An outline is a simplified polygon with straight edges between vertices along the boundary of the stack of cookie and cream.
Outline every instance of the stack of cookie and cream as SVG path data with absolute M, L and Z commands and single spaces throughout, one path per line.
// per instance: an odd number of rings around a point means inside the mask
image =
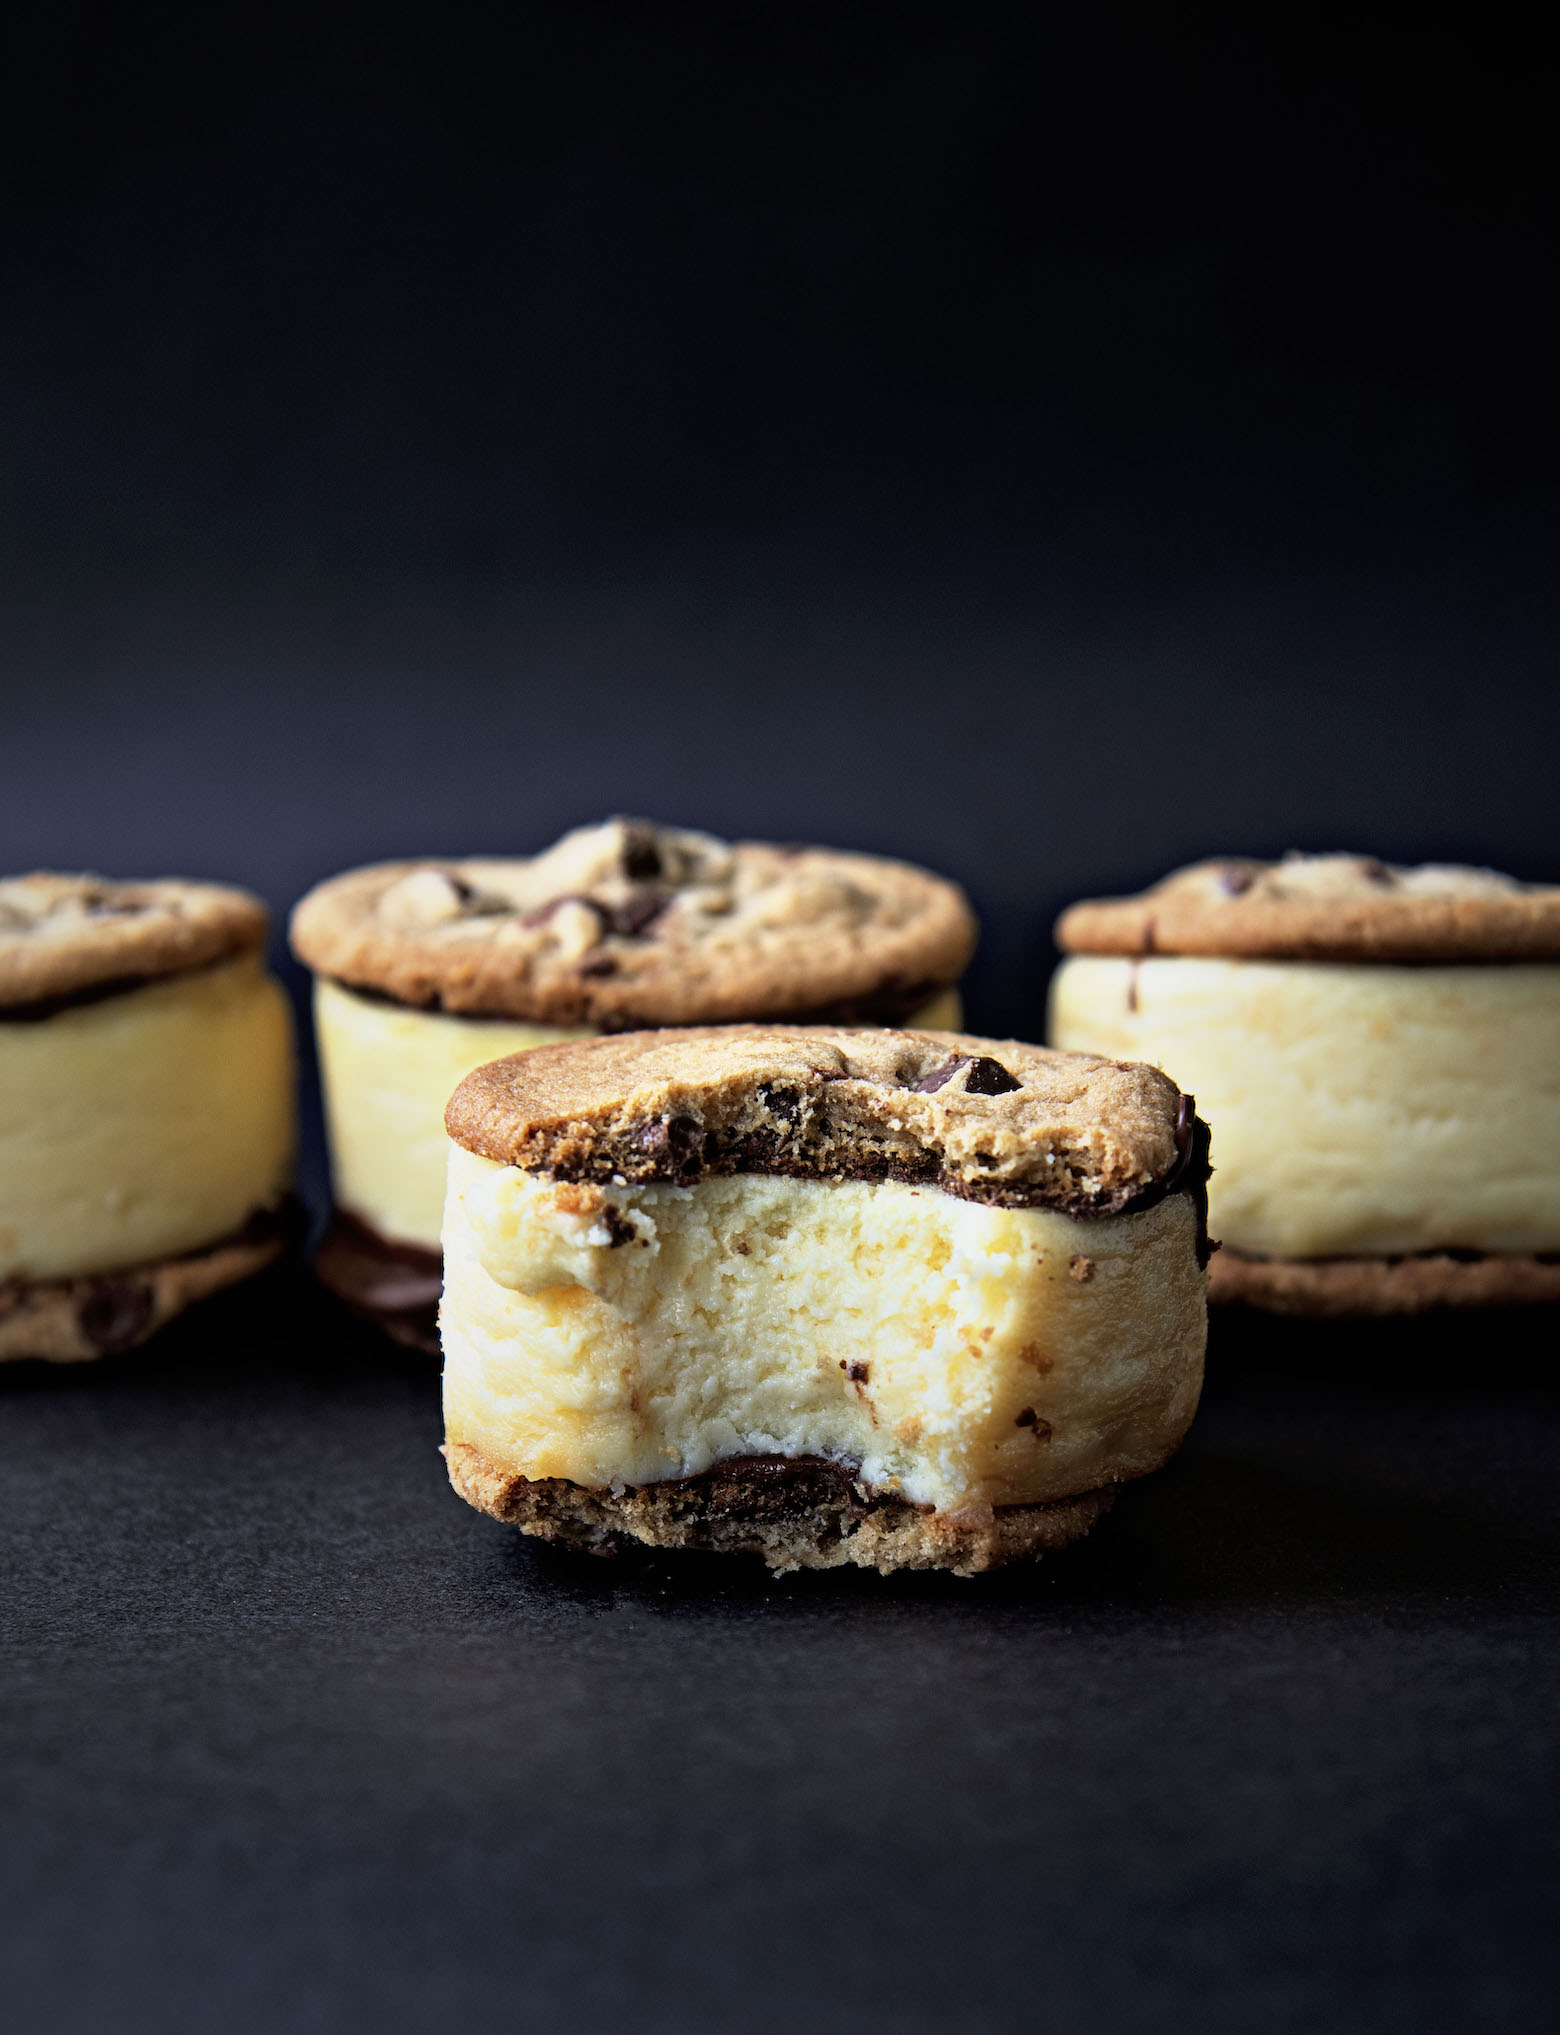
M 1061 919 L 1048 1048 L 963 1033 L 958 988 L 977 930 L 957 886 L 898 861 L 616 821 L 575 831 L 539 856 L 377 864 L 320 884 L 294 912 L 293 946 L 312 969 L 335 1206 L 316 1269 L 343 1299 L 405 1342 L 443 1352 L 448 1470 L 469 1502 L 540 1537 L 601 1552 L 627 1541 L 756 1553 L 775 1566 L 940 1567 L 966 1574 L 1058 1547 L 1086 1531 L 1117 1489 L 1173 1455 L 1197 1407 L 1211 1296 L 1301 1313 L 1377 1313 L 1560 1298 L 1560 892 L 1469 869 L 1402 870 L 1344 855 L 1197 864 L 1140 896 L 1077 905 Z M 287 1244 L 294 1128 L 290 1020 L 262 959 L 266 913 L 246 892 L 183 881 L 137 884 L 43 874 L 0 883 L 0 1356 L 74 1360 L 130 1348 L 188 1305 L 272 1261 Z
M 294 1143 L 292 1031 L 286 998 L 263 964 L 267 914 L 256 898 L 227 886 L 179 881 L 132 883 L 42 872 L 0 881 L 0 1357 L 80 1361 L 140 1344 L 188 1305 L 255 1273 L 280 1255 L 297 1228 L 289 1195 Z
M 708 835 L 617 819 L 573 832 L 536 858 L 400 862 L 355 870 L 317 886 L 293 913 L 293 947 L 316 974 L 315 1013 L 332 1163 L 335 1221 L 316 1263 L 323 1280 L 401 1339 L 436 1352 L 446 1165 L 445 1106 L 459 1079 L 478 1065 L 530 1047 L 648 1027 L 768 1020 L 958 1025 L 958 982 L 976 943 L 975 919 L 957 886 L 899 862 L 817 848 L 722 842 Z
M 442 1340 L 450 1474 L 470 1501 L 543 1537 L 596 1548 L 623 1540 L 756 1551 L 776 1565 L 980 1568 L 1059 1545 L 1086 1529 L 1121 1481 L 1158 1467 L 1176 1448 L 1198 1402 L 1204 1345 L 1206 1140 L 1187 1096 L 1154 1071 L 960 1034 L 957 983 L 975 945 L 975 919 L 957 886 L 902 863 L 817 848 L 739 842 L 617 820 L 571 834 L 535 859 L 381 864 L 321 884 L 293 915 L 294 948 L 317 973 L 316 1012 L 338 1212 L 317 1264 L 340 1295 L 408 1342 Z
M 1140 896 L 1080 903 L 1061 916 L 1056 936 L 1067 957 L 1053 980 L 1049 1036 L 1058 1047 L 1141 1058 L 1195 1087 L 1217 1136 L 1210 1220 L 1222 1246 L 1213 1262 L 1212 1297 L 1295 1314 L 1384 1314 L 1560 1299 L 1560 888 L 1522 884 L 1493 871 L 1442 865 L 1398 869 L 1358 855 L 1291 855 L 1276 863 L 1224 858 L 1181 870 Z

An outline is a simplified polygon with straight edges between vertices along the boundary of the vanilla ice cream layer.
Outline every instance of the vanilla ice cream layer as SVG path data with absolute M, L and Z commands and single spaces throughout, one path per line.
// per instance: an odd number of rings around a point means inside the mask
M 1248 1254 L 1300 1257 L 1394 1255 L 1443 1248 L 1522 1253 L 1560 1249 L 1560 965 L 1410 966 L 1083 956 L 1066 960 L 1053 981 L 1049 1037 L 1054 1045 L 1155 1063 L 1190 1093 L 1212 1132 L 1211 1230 L 1226 1244 Z
M 466 1018 L 418 1010 L 358 994 L 322 976 L 316 982 L 315 1013 L 336 1204 L 390 1240 L 438 1252 L 443 1211 L 447 1146 L 443 1117 L 448 1099 L 464 1076 L 479 1065 L 540 1044 L 595 1035 L 594 1028 L 564 1028 L 488 1018 Z M 922 1028 L 959 1029 L 961 1010 L 957 989 L 946 989 L 910 1022 Z
M 444 1251 L 445 1410 L 450 1441 L 471 1444 L 504 1473 L 603 1488 L 697 1475 L 726 1459 L 764 1453 L 859 1463 L 863 1483 L 956 1514 L 1074 1494 L 1156 1468 L 1178 1444 L 1198 1401 L 1205 1334 L 1204 1276 L 1196 1262 L 1194 1208 L 1179 1194 L 1138 1215 L 1079 1222 L 1049 1211 L 985 1207 L 927 1187 L 745 1175 L 709 1178 L 694 1186 L 582 1187 L 523 1172 L 452 1147 Z
M 290 1182 L 294 1143 L 294 1076 L 291 1017 L 284 994 L 253 954 L 27 1021 L 0 1019 L 0 1280 L 54 1281 L 157 1261 L 202 1247 L 236 1230 L 256 1211 L 277 1204 Z

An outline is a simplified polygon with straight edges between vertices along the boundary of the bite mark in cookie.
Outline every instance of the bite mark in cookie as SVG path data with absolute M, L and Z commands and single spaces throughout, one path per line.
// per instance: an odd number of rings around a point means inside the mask
M 477 1069 L 457 1089 L 446 1111 L 446 1128 L 457 1143 L 502 1163 L 566 1178 L 689 1184 L 708 1175 L 762 1172 L 828 1179 L 891 1179 L 927 1183 L 962 1198 L 1002 1205 L 1052 1207 L 1074 1215 L 1118 1213 L 1143 1204 L 1207 1163 L 1193 1161 L 1198 1129 L 1188 1101 L 1166 1076 L 1143 1066 L 954 1034 L 754 1025 L 639 1033 L 546 1047 Z
M 1077 1531 L 1112 1484 L 1151 1471 L 1175 1448 L 1196 1404 L 1205 1327 L 1198 1200 L 1207 1151 L 1185 1098 L 1150 1072 L 969 1037 L 753 1026 L 632 1035 L 537 1050 L 475 1072 L 453 1098 L 442 1329 L 451 1471 L 465 1495 L 547 1538 L 625 1533 L 657 1543 L 749 1548 L 780 1565 L 950 1566 L 963 1572 L 1056 1543 L 1053 1527 L 1025 1509 L 1064 1503 Z M 798 1465 L 788 1489 L 848 1473 L 850 1501 L 821 1488 L 785 1523 L 773 1517 L 774 1478 L 738 1475 L 747 1459 Z M 1093 1275 L 1075 1275 L 1085 1247 Z

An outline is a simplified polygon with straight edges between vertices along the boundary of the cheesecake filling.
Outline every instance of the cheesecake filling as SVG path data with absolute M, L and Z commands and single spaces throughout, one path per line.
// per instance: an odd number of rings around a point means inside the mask
M 989 1517 L 993 1507 L 1063 1498 L 1153 1470 L 1173 1452 L 1193 1416 L 1200 1388 L 1205 1332 L 1205 1278 L 1197 1263 L 1197 1213 L 1187 1195 L 1172 1194 L 1144 1213 L 1079 1221 L 1047 1209 L 988 1207 L 927 1186 L 737 1174 L 679 1186 L 595 1187 L 522 1171 L 450 1146 L 442 1322 L 446 1432 L 504 1474 L 611 1490 L 697 1475 L 736 1457 L 821 1458 L 850 1467 L 863 1487 L 964 1518 Z
M 442 1119 L 449 1097 L 467 1073 L 486 1062 L 544 1043 L 594 1035 L 590 1028 L 560 1028 L 492 1018 L 466 1018 L 417 1009 L 358 993 L 322 976 L 315 983 L 314 1011 L 334 1193 L 337 1205 L 389 1242 L 439 1252 L 448 1144 Z
M 477 1066 L 536 1045 L 597 1035 L 595 1028 L 550 1026 L 487 1017 L 469 1018 L 418 1009 L 358 993 L 322 976 L 316 980 L 314 1009 L 336 1204 L 388 1242 L 439 1251 L 448 1145 L 444 1125 L 444 1108 L 458 1083 Z M 961 1014 L 957 989 L 944 989 L 909 1021 L 914 1028 L 957 1029 Z
M 294 1150 L 294 1071 L 291 1015 L 285 997 L 256 954 L 54 1009 L 47 1017 L 0 1018 L 0 1281 L 49 1282 L 126 1269 L 191 1252 L 239 1230 L 254 1213 L 277 1206 L 290 1185 Z
M 1402 1255 L 1438 1250 L 1536 1254 L 1560 1249 L 1560 965 L 1540 963 L 1403 966 L 1149 957 L 1076 956 L 1063 962 L 1052 983 L 1049 1037 L 1055 1046 L 1150 1062 L 1197 1096 L 1199 1111 L 1212 1127 L 1215 1167 L 1209 1186 L 1209 1227 L 1227 1248 L 1251 1255 L 1305 1258 Z

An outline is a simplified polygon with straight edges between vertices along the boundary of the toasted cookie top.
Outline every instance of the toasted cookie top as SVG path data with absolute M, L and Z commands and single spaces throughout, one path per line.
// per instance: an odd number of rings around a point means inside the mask
M 487 1064 L 465 1078 L 446 1107 L 446 1128 L 456 1143 L 496 1161 L 563 1179 L 618 1184 L 666 1181 L 688 1185 L 709 1173 L 778 1173 L 829 1179 L 894 1179 L 931 1184 L 959 1197 L 1008 1206 L 1044 1206 L 1075 1215 L 1116 1214 L 1206 1177 L 1206 1143 L 1187 1099 L 1163 1073 L 1145 1066 L 952 1033 L 821 1027 L 732 1026 L 642 1032 L 543 1046 Z
M 124 988 L 190 970 L 264 945 L 268 913 L 257 897 L 233 887 L 182 880 L 113 881 L 91 875 L 38 872 L 0 880 L 0 1015 Z
M 974 949 L 977 928 L 958 887 L 900 862 L 816 848 L 723 842 L 710 836 L 619 819 L 572 832 L 543 854 L 529 859 L 398 862 L 353 871 L 317 886 L 294 911 L 291 939 L 299 956 L 320 973 L 416 1007 L 607 1029 L 797 1015 L 901 1019 L 960 974 Z
M 1276 863 L 1235 857 L 1206 861 L 1175 872 L 1137 897 L 1083 901 L 1062 914 L 1056 929 L 1057 942 L 1068 953 L 1152 954 L 1359 962 L 1513 961 L 1560 958 L 1560 887 L 1529 885 L 1493 871 L 1444 864 L 1402 869 L 1363 856 L 1291 854 Z

